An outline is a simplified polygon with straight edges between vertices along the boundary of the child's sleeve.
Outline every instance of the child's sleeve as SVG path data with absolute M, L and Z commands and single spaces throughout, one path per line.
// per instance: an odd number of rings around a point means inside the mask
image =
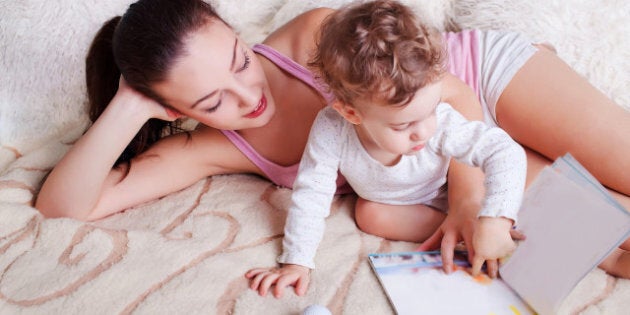
M 331 108 L 327 107 L 319 113 L 311 129 L 306 147 L 301 160 L 298 174 L 294 183 L 290 206 L 284 229 L 283 252 L 278 258 L 278 262 L 282 263 L 302 265 L 314 269 L 314 258 L 325 229 L 325 219 L 329 214 L 332 199 L 336 190 L 336 185 L 341 147 L 339 136 L 341 131 L 343 119 Z
M 484 185 L 486 190 L 486 195 L 478 216 L 499 217 L 505 217 L 511 219 L 516 223 L 518 211 L 521 205 L 525 186 L 527 160 L 524 149 L 517 143 L 503 130 L 497 127 L 491 127 L 480 121 L 469 121 L 447 104 L 442 103 L 437 108 L 438 123 L 438 131 L 432 140 L 438 151 L 442 154 L 453 157 L 459 161 L 482 169 L 485 175 Z

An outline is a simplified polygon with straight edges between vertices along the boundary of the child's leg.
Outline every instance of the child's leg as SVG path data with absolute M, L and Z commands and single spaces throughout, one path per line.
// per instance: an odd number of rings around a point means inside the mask
M 599 267 L 612 275 L 630 279 L 630 239 L 627 239 L 620 247 L 614 251 L 600 263 Z M 528 162 L 527 179 L 527 186 L 533 181 L 543 168 L 551 163 L 548 159 L 530 150 L 526 150 Z M 615 199 L 621 203 L 626 209 L 630 209 L 630 197 L 610 190 L 609 191 Z
M 440 225 L 445 217 L 445 213 L 439 211 L 424 205 L 418 205 L 400 206 L 383 204 L 365 200 L 359 197 L 357 200 L 355 208 L 355 219 L 360 229 L 364 232 L 392 240 L 408 241 L 413 242 L 421 242 L 428 238 Z
M 552 160 L 569 152 L 599 180 L 605 185 L 626 195 L 630 195 L 630 127 L 630 113 L 615 103 L 572 69 L 551 51 L 539 45 L 539 51 L 534 54 L 515 75 L 503 92 L 497 103 L 496 112 L 499 125 L 521 144 L 528 147 Z

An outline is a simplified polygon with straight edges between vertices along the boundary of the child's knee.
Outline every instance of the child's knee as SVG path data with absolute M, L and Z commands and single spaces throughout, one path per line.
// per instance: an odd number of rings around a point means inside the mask
M 384 218 L 382 216 L 384 215 L 383 211 L 379 211 L 378 207 L 373 203 L 361 199 L 357 201 L 355 208 L 355 220 L 358 227 L 364 232 L 370 234 L 378 234 L 381 228 L 381 223 L 384 222 Z

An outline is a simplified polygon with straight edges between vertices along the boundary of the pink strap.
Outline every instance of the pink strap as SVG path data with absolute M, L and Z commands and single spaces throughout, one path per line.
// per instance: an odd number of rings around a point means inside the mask
M 270 161 L 262 156 L 244 139 L 236 132 L 231 130 L 220 130 L 245 156 L 266 174 L 269 179 L 277 185 L 285 187 L 292 188 L 299 167 L 299 163 L 288 166 L 279 165 Z
M 269 179 L 277 185 L 292 188 L 299 167 L 299 163 L 288 166 L 279 165 L 267 159 L 261 155 L 244 139 L 236 132 L 230 130 L 220 130 L 248 159 L 264 172 Z M 258 53 L 264 56 L 281 68 L 321 93 L 327 101 L 332 99 L 330 95 L 324 93 L 320 85 L 317 84 L 311 73 L 304 67 L 270 47 L 262 44 L 258 44 L 253 47 L 254 52 Z
M 269 46 L 262 44 L 257 44 L 252 47 L 253 51 L 262 55 L 284 70 L 319 92 L 324 97 L 329 104 L 335 98 L 332 94 L 327 92 L 325 88 L 314 78 L 312 72 L 311 72 L 300 64 L 291 59 Z

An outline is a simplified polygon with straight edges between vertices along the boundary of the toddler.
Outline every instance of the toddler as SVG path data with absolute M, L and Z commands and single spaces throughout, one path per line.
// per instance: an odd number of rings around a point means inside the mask
M 484 170 L 486 196 L 477 217 L 484 221 L 473 233 L 473 247 L 480 262 L 505 256 L 515 248 L 509 231 L 516 220 L 523 194 L 526 174 L 526 159 L 524 150 L 501 129 L 489 126 L 479 121 L 468 121 L 448 104 L 441 102 L 445 55 L 441 36 L 419 22 L 408 8 L 394 1 L 377 1 L 343 8 L 331 16 L 324 25 L 313 65 L 336 98 L 333 104 L 319 113 L 311 130 L 293 189 L 292 202 L 286 221 L 282 255 L 277 260 L 284 265 L 280 268 L 251 270 L 246 276 L 251 279 L 251 287 L 264 295 L 272 284 L 276 286 L 276 296 L 280 296 L 284 287 L 294 285 L 299 296 L 304 293 L 308 285 L 310 268 L 314 268 L 314 258 L 325 229 L 325 223 L 335 191 L 338 172 L 342 174 L 357 194 L 356 213 L 375 207 L 388 216 L 398 216 L 397 220 L 407 220 L 408 215 L 421 215 L 429 222 L 441 222 L 448 207 L 446 195 L 446 179 L 451 158 Z M 415 240 L 418 230 L 378 231 L 374 234 L 397 240 Z M 369 226 L 370 222 L 360 222 L 357 217 L 358 226 Z M 480 264 L 472 266 L 475 273 L 481 268 Z

